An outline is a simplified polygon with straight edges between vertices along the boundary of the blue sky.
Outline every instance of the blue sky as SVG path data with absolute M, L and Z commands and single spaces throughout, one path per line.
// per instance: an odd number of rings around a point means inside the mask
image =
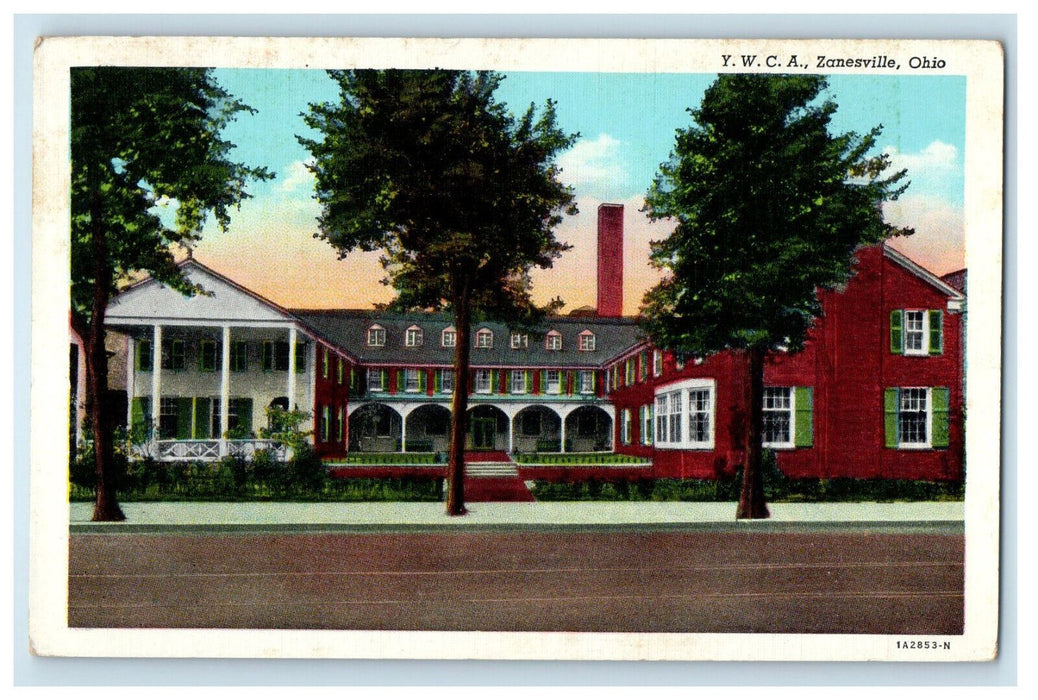
M 715 74 L 515 73 L 508 73 L 496 96 L 518 114 L 531 103 L 541 106 L 548 97 L 556 101 L 560 128 L 582 136 L 574 147 L 560 157 L 564 181 L 574 186 L 582 214 L 559 227 L 559 236 L 575 247 L 552 271 L 534 274 L 535 291 L 546 299 L 560 293 L 570 307 L 594 303 L 594 291 L 571 284 L 593 259 L 594 210 L 603 201 L 625 204 L 625 313 L 636 313 L 643 289 L 655 279 L 646 266 L 649 240 L 668 234 L 663 224 L 649 224 L 638 211 L 659 164 L 668 158 L 676 129 L 691 125 L 688 107 L 696 107 Z M 390 298 L 389 290 L 373 289 L 381 275 L 372 255 L 357 255 L 339 262 L 329 245 L 313 239 L 317 208 L 312 199 L 312 180 L 302 165 L 310 155 L 296 142 L 296 135 L 309 133 L 300 116 L 309 103 L 337 100 L 337 88 L 324 71 L 239 69 L 216 70 L 217 81 L 258 113 L 241 116 L 224 134 L 238 146 L 235 157 L 251 165 L 264 165 L 278 173 L 274 181 L 251 186 L 255 198 L 243 206 L 228 235 L 208 228 L 198 258 L 287 306 L 363 306 Z M 895 167 L 908 167 L 912 185 L 901 201 L 887 206 L 888 220 L 917 228 L 918 234 L 897 247 L 940 274 L 962 267 L 965 112 L 965 79 L 957 76 L 884 76 L 838 75 L 829 77 L 830 91 L 839 106 L 832 125 L 834 130 L 864 132 L 882 123 L 878 146 L 892 157 Z M 282 274 L 269 280 L 270 261 L 242 261 L 241 248 L 267 250 L 281 266 Z M 298 277 L 299 268 L 307 270 L 306 280 L 320 279 L 321 295 L 310 294 Z

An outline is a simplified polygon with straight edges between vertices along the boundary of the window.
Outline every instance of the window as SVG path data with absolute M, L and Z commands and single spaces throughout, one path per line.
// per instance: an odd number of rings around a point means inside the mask
M 670 386 L 655 396 L 655 420 L 656 424 L 655 443 L 660 448 L 708 449 L 713 447 L 714 380 L 695 379 Z
M 448 327 L 441 332 L 441 346 L 445 348 L 452 348 L 456 346 L 456 330 L 452 327 Z
M 478 331 L 476 335 L 476 348 L 483 349 L 489 349 L 493 348 L 493 332 L 485 328 Z
M 631 410 L 626 408 L 621 411 L 621 442 L 623 445 L 627 445 L 631 444 L 633 427 L 632 414 Z
M 641 433 L 640 438 L 643 445 L 652 445 L 653 419 L 653 409 L 652 405 L 644 405 L 639 408 L 640 428 Z
M 236 372 L 248 371 L 248 344 L 243 341 L 233 341 L 231 344 L 230 370 Z
M 367 371 L 367 387 L 369 392 L 381 392 L 386 391 L 386 379 L 387 377 L 386 370 L 375 368 L 369 368 Z
M 587 370 L 583 370 L 578 373 L 579 389 L 579 394 L 593 394 L 595 391 L 594 380 L 595 376 L 593 371 Z
M 345 415 L 345 408 L 339 407 L 337 413 L 335 429 L 335 442 L 342 442 L 344 437 Z
M 367 345 L 370 347 L 384 347 L 386 342 L 386 332 L 384 328 L 377 324 L 368 328 L 367 333 Z
M 483 369 L 485 370 L 476 370 L 475 375 L 475 385 L 474 389 L 475 393 L 486 394 L 491 393 L 491 371 Z
M 639 374 L 638 381 L 643 383 L 646 379 L 648 374 L 648 361 L 647 353 L 643 352 L 639 354 L 638 359 Z
M 404 372 L 404 392 L 415 393 L 421 391 L 420 371 L 416 369 L 406 369 Z
M 321 349 L 322 362 L 321 375 L 323 379 L 328 379 L 330 375 L 330 353 L 325 349 Z
M 526 371 L 522 370 L 511 370 L 511 393 L 516 394 L 526 394 L 530 389 L 529 383 L 530 377 Z
M 662 351 L 658 350 L 653 350 L 653 376 L 658 377 L 662 375 L 663 365 L 663 360 Z
M 163 343 L 162 354 L 162 369 L 175 370 L 175 371 L 184 370 L 186 366 L 186 348 L 184 340 L 174 339 Z
M 546 370 L 544 375 L 545 385 L 542 389 L 542 392 L 546 394 L 560 394 L 562 389 L 561 380 L 561 372 L 557 370 Z
M 625 362 L 625 385 L 628 386 L 635 384 L 635 358 L 627 358 Z
M 510 335 L 510 345 L 511 349 L 524 349 L 528 347 L 528 334 L 512 333 Z
M 342 386 L 345 382 L 346 364 L 342 359 L 343 358 L 338 358 L 337 365 L 337 383 Z
M 287 371 L 289 364 L 289 343 L 284 341 L 264 341 L 262 348 L 262 367 L 264 371 Z M 305 372 L 305 345 L 300 343 L 296 345 L 295 359 L 296 363 L 296 373 Z
M 423 341 L 423 332 L 421 328 L 417 326 L 410 326 L 405 332 L 405 347 L 418 347 L 422 345 Z
M 545 339 L 545 348 L 550 351 L 560 351 L 562 348 L 562 335 L 558 331 L 552 330 L 547 333 Z
M 943 351 L 943 312 L 938 308 L 928 310 L 895 310 L 890 313 L 890 340 L 892 353 L 913 356 L 940 355 Z
M 438 385 L 438 391 L 441 393 L 452 393 L 454 389 L 454 371 L 451 369 L 443 369 L 437 371 Z
M 885 443 L 887 447 L 906 449 L 947 448 L 949 443 L 949 389 L 942 387 L 906 387 L 886 389 L 884 397 L 885 411 Z
M 793 417 L 793 404 L 791 387 L 765 387 L 763 397 L 763 421 L 762 442 L 765 447 L 787 447 L 792 445 Z
M 159 439 L 173 439 L 177 437 L 178 433 L 179 403 L 178 399 L 174 397 L 161 397 L 160 402 L 159 433 Z
M 319 440 L 322 442 L 327 442 L 330 434 L 330 407 L 326 405 L 321 407 L 321 413 L 319 429 Z
M 153 346 L 151 341 L 145 340 L 139 340 L 136 345 L 136 363 L 138 371 L 149 372 L 153 370 Z
M 211 372 L 217 369 L 218 346 L 216 342 L 209 340 L 202 340 L 199 346 L 199 370 L 203 372 Z
M 596 348 L 596 337 L 593 332 L 586 330 L 579 334 L 578 339 L 578 350 L 585 352 L 593 352 Z

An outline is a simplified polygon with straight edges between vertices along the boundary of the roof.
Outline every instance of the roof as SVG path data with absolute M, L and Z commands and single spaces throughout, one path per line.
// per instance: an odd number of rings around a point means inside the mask
M 931 285 L 947 296 L 953 301 L 960 302 L 964 300 L 965 296 L 962 291 L 957 289 L 932 272 L 913 261 L 902 253 L 884 245 L 883 250 L 884 256 Z
M 471 365 L 475 367 L 541 367 L 597 368 L 641 342 L 643 334 L 633 318 L 588 318 L 548 317 L 536 332 L 529 333 L 526 347 L 512 349 L 510 329 L 504 324 L 493 322 L 474 322 L 472 326 Z M 451 366 L 455 348 L 442 346 L 442 331 L 453 327 L 450 315 L 434 313 L 393 313 L 376 310 L 293 310 L 292 313 L 329 343 L 347 350 L 361 362 L 366 364 Z M 367 342 L 368 329 L 376 324 L 385 330 L 385 345 L 371 348 Z M 493 348 L 477 348 L 474 337 L 482 328 L 493 332 Z M 584 330 L 595 334 L 595 350 L 579 351 L 578 337 Z M 415 347 L 405 347 L 406 330 L 415 326 L 422 331 L 422 343 Z M 553 329 L 562 335 L 561 350 L 547 350 L 544 336 Z

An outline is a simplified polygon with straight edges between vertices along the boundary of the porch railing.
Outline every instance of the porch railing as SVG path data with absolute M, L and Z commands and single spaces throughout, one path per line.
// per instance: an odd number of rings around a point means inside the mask
M 141 451 L 151 453 L 158 461 L 176 461 L 183 460 L 214 461 L 220 458 L 220 440 L 212 439 L 200 439 L 198 440 L 160 440 L 155 443 L 155 449 L 151 450 L 148 445 Z M 252 459 L 258 450 L 269 450 L 277 460 L 287 459 L 287 446 L 272 440 L 254 439 L 235 439 L 226 441 L 228 455 Z

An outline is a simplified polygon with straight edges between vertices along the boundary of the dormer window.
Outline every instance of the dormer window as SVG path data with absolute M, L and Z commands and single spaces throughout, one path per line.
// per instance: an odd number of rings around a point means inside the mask
M 481 349 L 491 349 L 493 346 L 493 332 L 488 329 L 484 328 L 477 332 L 476 337 L 475 347 Z
M 370 347 L 384 347 L 386 342 L 386 330 L 381 326 L 376 324 L 369 327 L 367 331 L 367 345 Z
M 421 328 L 416 325 L 413 325 L 405 330 L 405 347 L 418 347 L 422 345 L 423 341 L 423 332 Z
M 558 351 L 562 349 L 562 335 L 558 331 L 552 330 L 546 334 L 545 341 L 545 349 L 551 351 Z
M 528 334 L 511 333 L 510 338 L 510 345 L 511 349 L 524 349 L 528 347 Z
M 452 326 L 443 330 L 441 334 L 441 346 L 445 348 L 452 348 L 456 346 L 456 338 L 457 336 L 455 328 Z
M 585 330 L 578 335 L 578 347 L 579 351 L 588 352 L 593 352 L 596 348 L 596 337 L 594 333 L 589 330 Z

